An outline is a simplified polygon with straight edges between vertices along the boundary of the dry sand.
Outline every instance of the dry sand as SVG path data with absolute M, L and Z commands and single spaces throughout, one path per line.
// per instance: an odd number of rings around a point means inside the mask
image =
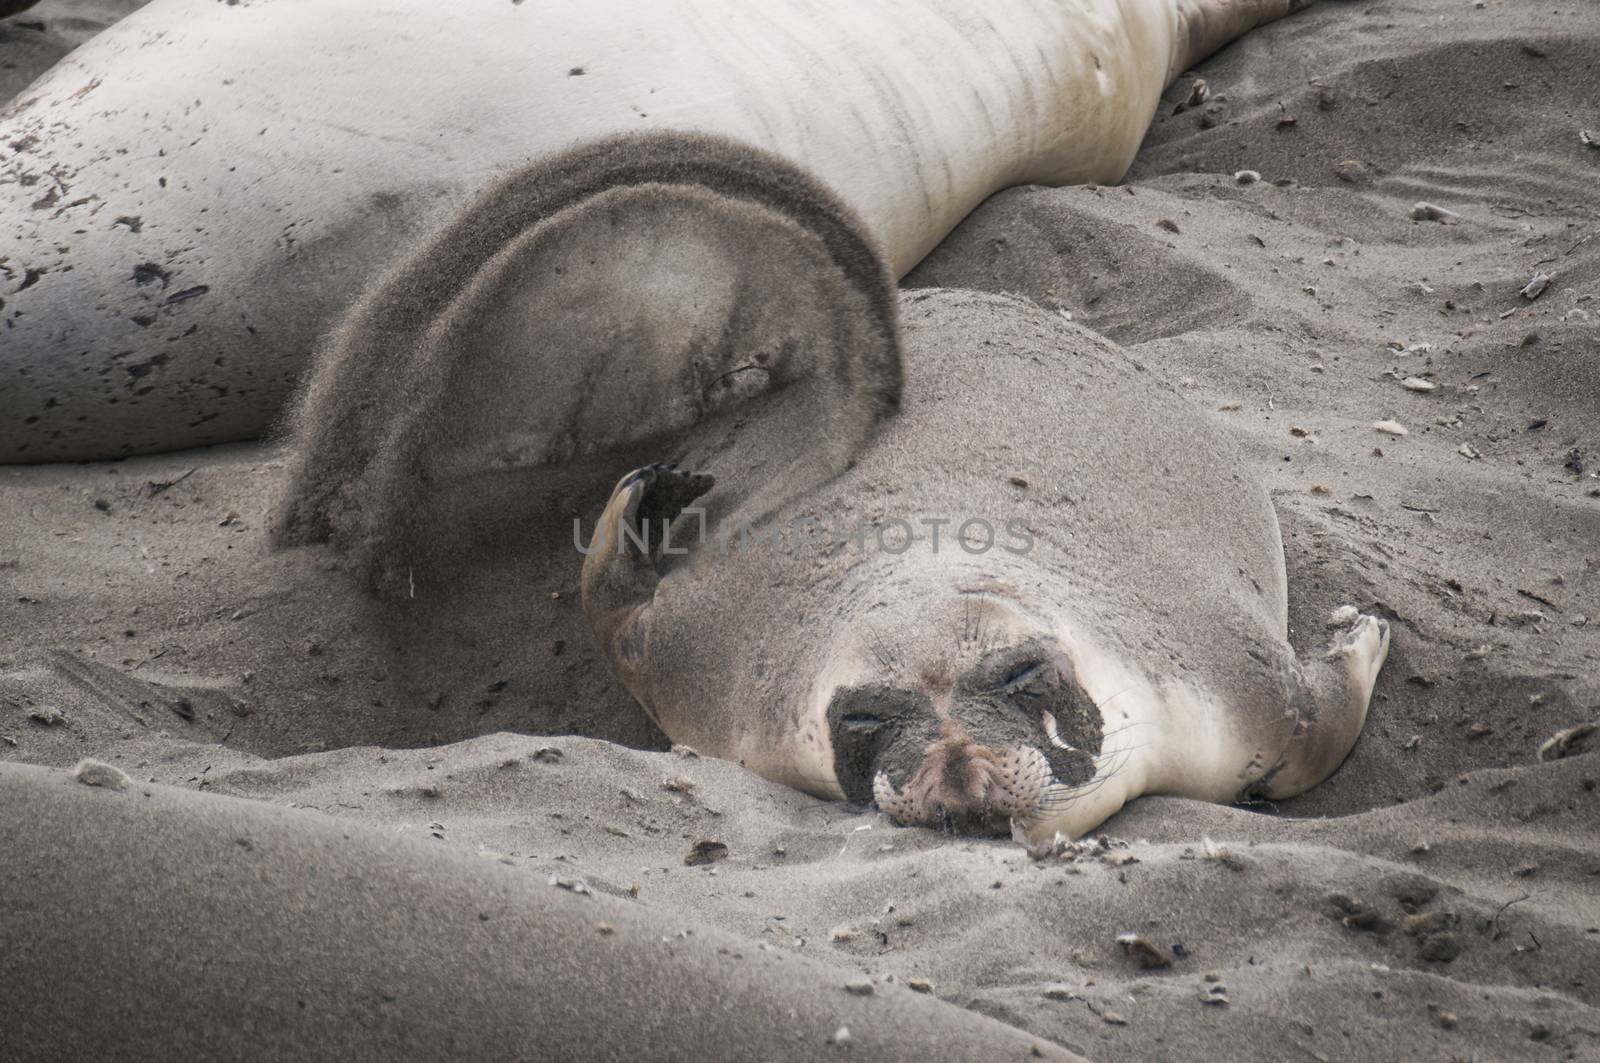
M 575 554 L 532 551 L 535 535 L 560 534 L 573 512 L 559 497 L 539 500 L 549 524 L 393 613 L 369 605 L 324 554 L 268 555 L 261 534 L 284 454 L 261 445 L 111 463 L 0 469 L 0 759 L 66 768 L 90 754 L 127 771 L 136 785 L 117 792 L 5 767 L 0 924 L 23 925 L 6 906 L 34 870 L 143 882 L 126 903 L 160 907 L 165 866 L 135 840 L 147 836 L 224 881 L 256 881 L 247 848 L 211 845 L 234 815 L 283 840 L 272 880 L 228 928 L 266 984 L 284 975 L 268 948 L 299 861 L 320 852 L 381 884 L 421 879 L 422 937 L 364 930 L 354 946 L 377 958 L 400 946 L 539 957 L 491 983 L 498 994 L 546 975 L 581 999 L 562 907 L 589 899 L 642 935 L 712 927 L 652 984 L 659 991 L 678 976 L 751 989 L 808 1051 L 877 1058 L 919 1027 L 1001 1040 L 994 1018 L 1028 1035 L 1095 1059 L 1600 1059 L 1600 756 L 1535 763 L 1544 739 L 1600 714 L 1600 153 L 1578 135 L 1600 131 L 1600 8 L 1590 4 L 1415 0 L 1323 6 L 1252 35 L 1203 67 L 1212 99 L 1174 115 L 1192 79 L 1172 89 L 1125 188 L 1015 189 L 986 204 L 907 281 L 1019 293 L 1109 334 L 1242 438 L 1274 492 L 1285 534 L 1296 644 L 1314 644 L 1328 608 L 1347 601 L 1390 618 L 1395 639 L 1362 740 L 1341 772 L 1305 797 L 1278 807 L 1226 808 L 1162 798 L 1143 799 L 1104 826 L 1108 841 L 1037 862 L 1009 843 L 893 828 L 878 815 L 815 801 L 718 761 L 673 755 L 607 672 L 578 620 Z M 62 20 L 135 5 L 46 3 L 0 30 L 0 64 L 37 65 L 90 27 Z M 492 891 L 525 920 L 501 939 L 457 933 L 473 891 Z M 726 1054 L 751 1050 L 749 1018 L 723 1013 Z M 890 978 L 944 1002 L 912 1015 Z M 440 1009 L 468 995 L 434 983 L 414 988 Z M 115 919 L 101 924 L 122 949 L 149 944 Z M 244 811 L 173 788 L 269 801 Z M 596 979 L 633 961 L 595 946 Z M 1412 220 L 1419 200 L 1456 213 L 1450 222 Z M 306 912 L 352 902 L 308 887 Z M 1518 294 L 1538 270 L 1556 277 L 1536 300 Z M 73 795 L 72 814 L 37 795 L 48 784 Z M 248 997 L 219 971 L 214 1003 Z M 15 1001 L 0 1024 L 0 1056 L 17 1026 Z M 880 986 L 864 999 L 839 988 L 859 976 Z M 196 916 L 191 941 L 229 940 Z M 830 1045 L 833 1015 L 860 1039 Z M 115 894 L 96 886 L 91 899 L 115 915 Z M 103 814 L 123 826 L 76 837 Z M 740 948 L 769 966 L 746 978 Z M 439 1033 L 412 1014 L 412 1037 Z

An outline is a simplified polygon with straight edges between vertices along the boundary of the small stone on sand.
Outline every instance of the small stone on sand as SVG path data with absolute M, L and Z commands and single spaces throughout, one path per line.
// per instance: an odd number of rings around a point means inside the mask
M 1409 431 L 1404 426 L 1393 420 L 1382 420 L 1373 423 L 1373 428 L 1378 432 L 1394 436 L 1401 437 L 1409 435 Z

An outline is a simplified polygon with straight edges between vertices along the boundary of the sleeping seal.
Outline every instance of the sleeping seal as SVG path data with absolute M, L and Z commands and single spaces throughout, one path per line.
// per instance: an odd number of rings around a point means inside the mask
M 1135 796 L 1158 792 L 1226 802 L 1248 793 L 1287 798 L 1332 774 L 1356 741 L 1390 637 L 1386 621 L 1341 609 L 1330 646 L 1302 659 L 1288 645 L 1284 553 L 1269 496 L 1225 437 L 1106 339 L 1025 303 L 972 293 L 933 290 L 904 297 L 905 386 L 900 414 L 885 422 L 848 470 L 768 515 L 748 507 L 768 469 L 760 445 L 724 450 L 717 432 L 690 440 L 678 456 L 686 467 L 715 468 L 717 478 L 649 465 L 619 481 L 587 547 L 582 583 L 584 614 L 619 677 L 669 737 L 821 796 L 871 802 L 902 822 L 1010 826 L 1033 843 L 1089 831 Z
M 0 276 L 0 462 L 98 459 L 261 436 L 274 421 L 324 332 L 388 266 L 481 189 L 522 168 L 613 134 L 671 131 L 718 135 L 781 160 L 836 193 L 899 277 L 984 199 L 1004 186 L 1117 180 L 1132 159 L 1165 85 L 1180 71 L 1254 26 L 1284 15 L 1303 0 L 1017 0 L 999 5 L 976 0 L 592 0 L 571 4 L 441 3 L 426 0 L 273 0 L 269 3 L 156 0 L 67 57 L 0 114 Z M 654 262 L 628 260 L 608 253 L 618 294 L 651 285 Z

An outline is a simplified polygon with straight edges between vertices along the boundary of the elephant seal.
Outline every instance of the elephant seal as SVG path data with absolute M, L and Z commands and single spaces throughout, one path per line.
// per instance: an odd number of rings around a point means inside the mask
M 716 478 L 655 465 L 631 472 L 618 483 L 588 544 L 582 580 L 584 614 L 620 679 L 670 738 L 824 797 L 875 803 L 900 822 L 1012 828 L 1032 844 L 1083 834 L 1139 794 L 1165 793 L 1223 802 L 1253 793 L 1281 799 L 1309 789 L 1336 769 L 1356 741 L 1390 637 L 1386 621 L 1345 608 L 1329 648 L 1303 660 L 1289 647 L 1284 552 L 1269 496 L 1231 444 L 1198 413 L 1107 340 L 1019 300 L 930 289 L 905 296 L 903 404 L 846 471 L 767 517 L 743 506 L 763 472 L 740 460 L 759 448 L 716 454 L 715 439 L 691 440 L 678 457 L 685 467 L 715 467 Z
M 390 0 L 378 14 L 364 0 L 274 0 L 270 3 L 155 0 L 64 59 L 0 114 L 0 243 L 0 463 L 96 459 L 258 437 L 273 424 L 323 334 L 395 260 L 496 179 L 597 139 L 625 133 L 670 131 L 716 135 L 779 158 L 837 194 L 899 277 L 990 193 L 1015 184 L 1114 181 L 1127 169 L 1166 84 L 1183 69 L 1252 27 L 1289 13 L 1301 0 L 1021 0 L 998 7 L 975 0 L 678 0 L 642 5 L 626 0 L 565 4 L 441 4 L 425 0 Z M 619 291 L 649 279 L 624 273 Z

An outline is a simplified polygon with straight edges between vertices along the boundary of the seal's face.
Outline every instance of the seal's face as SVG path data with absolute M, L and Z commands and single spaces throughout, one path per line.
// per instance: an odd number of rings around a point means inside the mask
M 879 675 L 836 687 L 826 712 L 836 779 L 849 800 L 873 802 L 899 822 L 973 831 L 1002 833 L 1056 819 L 1064 807 L 1094 786 L 1104 727 L 1097 707 L 1077 680 L 1071 660 L 1053 636 L 1004 603 L 987 597 L 963 602 L 969 626 L 974 607 L 983 611 L 982 638 L 961 640 L 919 663 L 880 651 Z

